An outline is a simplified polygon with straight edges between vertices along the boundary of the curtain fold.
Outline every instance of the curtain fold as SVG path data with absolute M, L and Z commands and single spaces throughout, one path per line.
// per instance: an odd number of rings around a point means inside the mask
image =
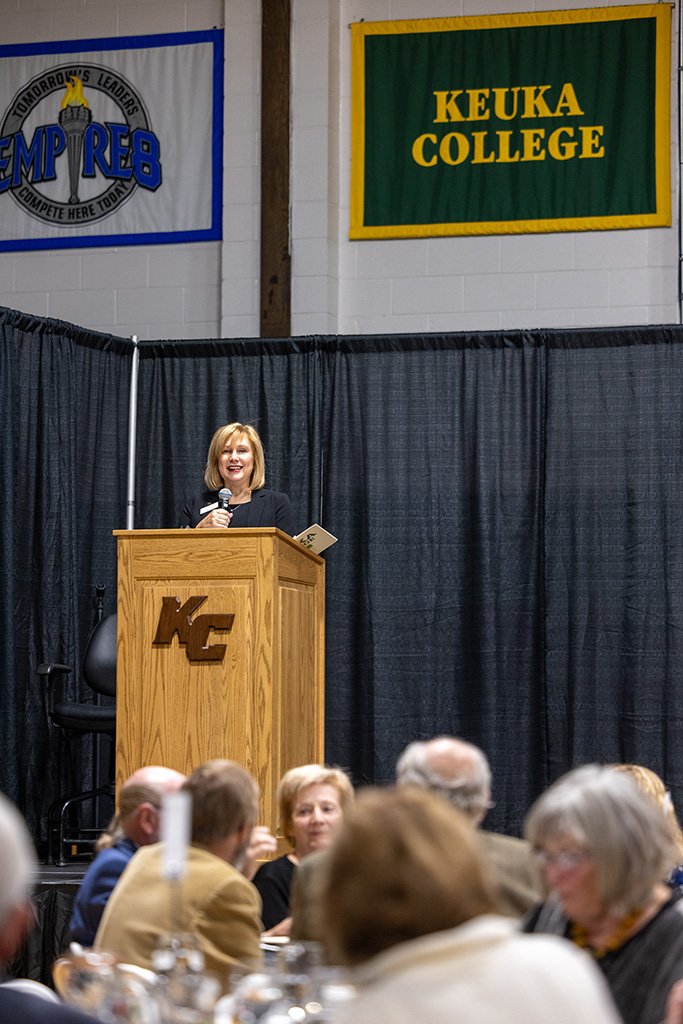
M 93 621 L 95 584 L 107 584 L 106 610 L 115 610 L 116 554 L 112 529 L 125 527 L 127 416 L 131 344 L 122 339 L 91 333 L 58 321 L 35 318 L 8 310 L 0 310 L 0 412 L 3 441 L 0 466 L 2 512 L 0 610 L 3 626 L 0 714 L 3 742 L 0 786 L 24 811 L 39 842 L 46 837 L 47 807 L 59 795 L 56 765 L 57 737 L 47 718 L 47 695 L 35 670 L 40 662 L 61 662 L 74 666 L 67 684 L 67 699 L 92 701 L 92 694 L 80 677 L 80 662 Z M 75 744 L 71 776 L 75 791 L 89 781 L 92 767 L 92 743 L 85 739 Z
M 406 344 L 404 351 L 329 354 L 325 372 L 325 406 L 329 435 L 325 480 L 329 529 L 341 539 L 327 557 L 327 749 L 330 759 L 351 765 L 364 780 L 391 781 L 396 758 L 409 741 L 446 732 L 466 737 L 485 748 L 492 764 L 500 810 L 491 819 L 508 828 L 519 828 L 520 812 L 545 781 L 542 688 L 541 488 L 544 398 L 544 354 L 538 338 L 531 335 L 513 339 L 471 336 L 472 346 L 447 348 L 447 338 L 435 338 L 432 352 Z
M 553 777 L 569 766 L 589 761 L 633 761 L 654 768 L 681 794 L 683 787 L 683 389 L 683 337 L 679 328 L 585 332 L 580 350 L 574 333 L 557 332 L 549 341 L 546 513 L 546 666 L 548 681 L 549 771 Z

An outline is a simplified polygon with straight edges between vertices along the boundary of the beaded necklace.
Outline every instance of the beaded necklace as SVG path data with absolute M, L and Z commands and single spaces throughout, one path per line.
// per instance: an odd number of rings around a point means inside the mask
M 586 949 L 596 960 L 602 958 L 609 952 L 616 950 L 623 945 L 636 922 L 643 912 L 643 908 L 637 908 L 626 915 L 622 918 L 614 932 L 604 944 L 598 947 L 592 946 L 586 929 L 575 923 L 571 923 L 570 934 L 571 940 L 578 946 Z

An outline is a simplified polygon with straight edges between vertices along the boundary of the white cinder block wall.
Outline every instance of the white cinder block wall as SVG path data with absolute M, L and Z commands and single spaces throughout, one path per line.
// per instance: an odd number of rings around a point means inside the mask
M 350 22 L 489 14 L 593 6 L 588 3 L 549 0 L 292 0 L 292 166 L 291 171 L 292 333 L 389 333 L 615 325 L 678 322 L 678 226 L 651 230 L 352 242 L 348 241 L 350 170 Z M 146 338 L 258 337 L 260 43 L 260 0 L 0 0 L 4 44 L 226 27 L 224 242 L 177 246 L 129 247 L 0 255 L 0 304 L 66 320 L 90 328 Z M 672 137 L 673 213 L 677 216 L 676 58 L 672 55 Z M 674 14 L 674 55 L 678 49 Z

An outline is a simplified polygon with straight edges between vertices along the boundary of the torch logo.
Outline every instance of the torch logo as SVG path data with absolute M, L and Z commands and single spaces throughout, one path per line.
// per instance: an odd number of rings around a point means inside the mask
M 78 180 L 80 175 L 81 159 L 84 133 L 93 118 L 87 101 L 83 96 L 82 83 L 81 79 L 73 75 L 67 85 L 66 93 L 62 101 L 59 116 L 59 123 L 66 137 L 70 190 L 69 203 L 78 203 Z
M 162 183 L 161 146 L 150 125 L 144 103 L 132 84 L 116 71 L 96 64 L 56 66 L 36 76 L 18 91 L 4 115 L 0 129 L 0 201 L 6 192 L 32 216 L 54 226 L 77 227 L 111 216 L 139 187 L 154 192 Z

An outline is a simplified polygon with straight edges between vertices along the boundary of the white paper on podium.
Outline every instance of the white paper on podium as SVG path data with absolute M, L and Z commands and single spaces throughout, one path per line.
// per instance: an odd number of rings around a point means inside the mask
M 337 538 L 325 530 L 318 524 L 314 524 L 292 539 L 303 545 L 306 549 L 318 554 L 330 546 L 337 542 Z

